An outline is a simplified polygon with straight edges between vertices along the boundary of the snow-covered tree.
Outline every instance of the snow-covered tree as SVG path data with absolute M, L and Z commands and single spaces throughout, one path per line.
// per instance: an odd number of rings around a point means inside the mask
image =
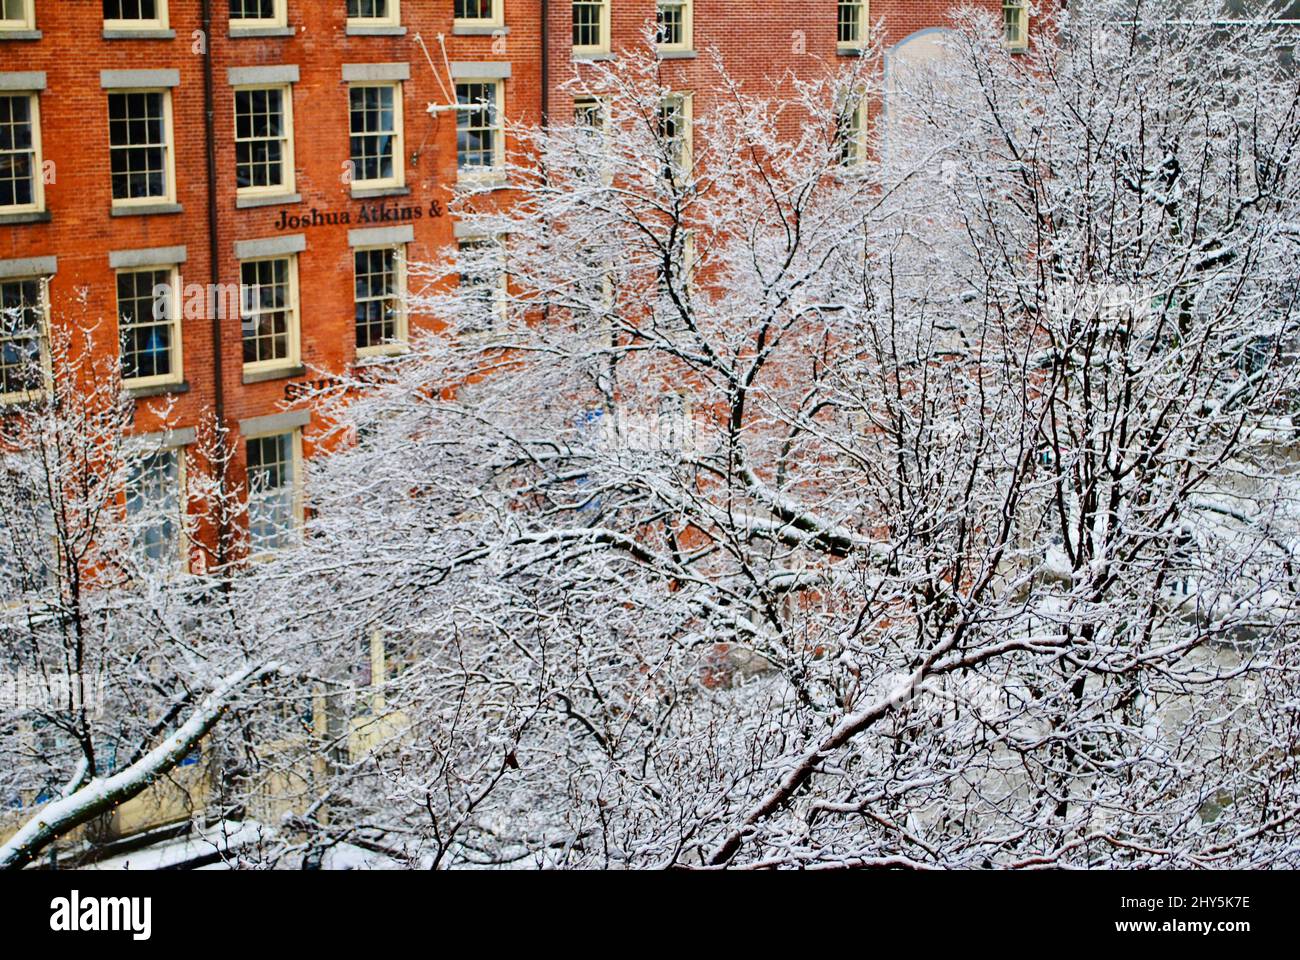
M 458 245 L 435 263 L 407 265 L 429 333 L 316 395 L 325 429 L 308 477 L 306 537 L 227 580 L 201 646 L 132 625 L 128 634 L 234 714 L 221 731 L 223 809 L 234 819 L 271 793 L 290 811 L 261 862 L 297 865 L 345 842 L 420 866 L 749 867 L 1298 866 L 1296 365 L 1299 90 L 1280 32 L 1263 22 L 1225 24 L 1213 0 L 1101 0 L 1041 22 L 1028 52 L 1007 53 L 1000 23 L 979 11 L 957 15 L 940 61 L 880 68 L 880 52 L 757 88 L 738 84 L 715 58 L 715 83 L 676 91 L 652 48 L 580 67 L 573 121 L 514 130 L 521 147 L 501 175 L 458 194 Z M 111 611 L 87 618 L 103 638 L 132 594 L 109 591 Z
M 1098 3 L 1064 12 L 1025 55 L 1007 55 L 996 23 L 978 12 L 958 16 L 942 63 L 892 77 L 885 104 L 874 56 L 817 80 L 776 77 L 771 89 L 741 88 L 718 62 L 713 88 L 681 97 L 650 53 L 583 67 L 574 122 L 521 131 L 509 206 L 490 205 L 490 187 L 460 197 L 461 242 L 445 264 L 411 267 L 431 291 L 413 305 L 443 325 L 398 361 L 368 369 L 330 412 L 347 444 L 312 473 L 310 535 L 301 553 L 258 571 L 269 585 L 320 601 L 296 612 L 335 663 L 382 663 L 368 721 L 349 720 L 352 747 L 333 768 L 340 813 L 302 823 L 330 843 L 348 836 L 419 863 L 662 866 L 1295 865 L 1297 816 L 1294 443 L 1298 90 L 1270 26 L 1216 27 L 1211 4 Z
M 276 665 L 258 633 L 234 616 L 228 578 L 188 575 L 192 558 L 201 569 L 212 565 L 211 550 L 240 507 L 221 480 L 227 458 L 216 426 L 177 430 L 169 403 L 154 410 L 159 430 L 141 435 L 136 429 L 136 401 L 123 390 L 117 361 L 94 348 L 103 325 L 88 323 L 75 310 L 56 325 L 45 350 L 26 358 L 33 391 L 0 414 L 0 655 L 4 700 L 0 732 L 0 794 L 6 802 L 0 825 L 0 867 L 19 868 L 41 855 L 86 856 L 124 827 L 111 818 L 135 799 L 134 819 L 143 827 L 196 814 L 209 804 L 215 768 L 199 755 L 215 751 L 214 728 Z

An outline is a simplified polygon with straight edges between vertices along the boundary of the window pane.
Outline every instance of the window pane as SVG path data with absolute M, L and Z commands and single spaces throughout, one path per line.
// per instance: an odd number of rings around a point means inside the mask
M 126 504 L 133 546 L 137 556 L 155 562 L 174 562 L 180 555 L 180 535 L 181 503 L 179 451 L 169 448 L 141 458 L 132 464 L 128 478 Z
M 15 21 L 21 23 L 26 23 L 28 15 L 28 4 L 31 0 L 0 0 L 0 21 Z
M 114 200 L 166 197 L 167 191 L 164 94 L 160 92 L 134 92 L 109 94 L 109 124 L 112 194 Z
M 287 140 L 284 117 L 284 90 L 276 88 L 272 89 L 236 90 L 236 182 L 238 188 L 263 188 L 284 186 L 285 182 L 284 164 Z
M 864 10 L 862 0 L 841 0 L 838 4 L 838 42 L 842 44 L 855 44 L 862 41 L 864 34 Z
M 290 545 L 296 532 L 294 457 L 294 433 L 276 435 L 247 440 L 250 544 L 255 553 Z
M 390 16 L 388 0 L 348 0 L 347 9 L 347 14 L 350 19 L 386 19 Z
M 675 95 L 664 99 L 660 104 L 658 120 L 659 136 L 663 139 L 668 155 L 669 163 L 663 172 L 664 178 L 671 179 L 680 175 L 685 160 L 687 127 L 686 122 L 686 105 L 683 97 Z
M 31 98 L 28 94 L 16 96 L 0 96 L 0 207 L 32 205 L 35 201 L 36 178 L 37 174 L 34 144 L 35 140 Z
M 230 19 L 252 19 L 271 20 L 276 18 L 275 0 L 230 0 Z
M 158 20 L 158 0 L 104 0 L 103 7 L 104 20 Z
M 656 43 L 668 46 L 679 46 L 685 44 L 685 32 L 686 0 L 657 0 L 656 21 Z
M 503 304 L 503 288 L 505 277 L 503 249 L 498 241 L 491 239 L 467 239 L 457 245 L 461 255 L 459 282 L 467 297 L 465 330 L 481 331 L 493 329 L 499 321 Z
M 42 283 L 38 278 L 0 282 L 0 393 L 18 393 L 39 390 L 42 384 L 41 353 L 41 338 L 43 331 Z
M 578 47 L 597 47 L 602 45 L 602 25 L 605 3 L 601 0 L 575 0 L 572 6 L 573 34 L 573 46 Z
M 289 359 L 292 316 L 292 292 L 290 288 L 290 261 L 286 258 L 246 262 L 241 265 L 241 281 L 243 360 L 246 364 Z
M 493 13 L 492 8 L 493 0 L 455 0 L 454 15 L 456 19 L 493 19 Z
M 398 321 L 400 317 L 402 292 L 398 288 L 398 258 L 401 254 L 397 248 L 357 250 L 354 257 L 355 273 L 355 315 L 357 347 L 362 349 L 394 342 L 399 336 Z
M 169 270 L 147 270 L 117 274 L 117 292 L 123 378 L 127 380 L 172 375 L 173 322 L 176 315 L 172 307 L 171 275 Z
M 1004 0 L 1003 4 L 1004 26 L 1004 33 L 1006 44 L 1013 46 L 1020 46 L 1026 42 L 1026 32 L 1025 28 L 1026 10 L 1024 0 Z
M 460 106 L 457 112 L 458 162 L 459 169 L 493 168 L 498 162 L 496 146 L 499 133 L 499 119 L 497 107 L 497 84 L 489 82 L 456 83 L 457 102 Z
M 394 101 L 395 91 L 394 86 L 372 86 L 368 87 L 352 87 L 349 92 L 350 116 L 350 139 L 351 159 L 354 166 L 354 181 L 388 180 L 394 178 L 396 134 Z

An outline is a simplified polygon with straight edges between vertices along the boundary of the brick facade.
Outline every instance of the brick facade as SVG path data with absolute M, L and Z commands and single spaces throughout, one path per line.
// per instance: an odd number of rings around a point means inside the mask
M 449 78 L 437 79 L 415 37 L 422 37 L 441 74 L 443 55 L 437 38 L 444 35 L 447 62 L 510 64 L 504 87 L 505 113 L 514 120 L 537 121 L 545 108 L 560 123 L 572 117 L 572 102 L 560 86 L 574 74 L 571 5 L 567 0 L 504 0 L 503 29 L 455 28 L 452 0 L 400 0 L 400 27 L 357 35 L 348 29 L 345 0 L 287 0 L 287 28 L 261 36 L 233 36 L 226 0 L 211 0 L 212 35 L 205 38 L 200 0 L 169 0 L 169 34 L 150 38 L 109 38 L 100 0 L 35 0 L 35 31 L 0 38 L 0 73 L 44 73 L 46 86 L 39 96 L 44 161 L 54 177 L 45 188 L 46 217 L 31 223 L 0 217 L 0 261 L 56 255 L 59 267 L 49 286 L 53 323 L 98 319 L 96 339 L 106 353 L 117 352 L 116 287 L 109 252 L 185 246 L 188 255 L 180 270 L 184 283 L 240 283 L 236 244 L 301 233 L 307 242 L 298 258 L 302 371 L 245 383 L 239 318 L 220 320 L 221 414 L 229 425 L 281 412 L 294 384 L 355 363 L 351 230 L 397 223 L 411 226 L 410 260 L 429 261 L 455 237 L 447 206 L 457 176 L 455 112 L 427 113 L 428 103 L 446 103 Z M 788 70 L 807 77 L 837 63 L 836 0 L 694 0 L 693 50 L 664 63 L 672 87 L 693 92 L 695 116 L 708 110 L 713 71 L 704 51 L 717 46 L 731 71 L 753 89 Z M 176 70 L 172 101 L 177 212 L 115 216 L 111 203 L 106 70 Z M 292 93 L 296 201 L 241 209 L 236 198 L 232 68 L 297 67 Z M 403 81 L 405 189 L 387 196 L 356 199 L 343 175 L 349 154 L 348 90 L 344 65 L 409 64 L 409 80 Z M 137 400 L 137 429 L 158 430 L 160 412 L 171 403 L 172 426 L 189 426 L 218 403 L 212 324 L 204 319 L 181 322 L 184 384 Z M 885 46 L 924 28 L 942 24 L 951 0 L 872 0 L 869 16 L 886 21 Z M 655 10 L 655 0 L 611 0 L 610 51 L 638 44 Z M 205 42 L 210 45 L 214 122 L 216 245 L 210 245 L 205 106 Z M 372 224 L 377 209 L 397 218 Z M 543 36 L 550 56 L 543 64 Z M 1001 0 L 983 0 L 994 10 Z

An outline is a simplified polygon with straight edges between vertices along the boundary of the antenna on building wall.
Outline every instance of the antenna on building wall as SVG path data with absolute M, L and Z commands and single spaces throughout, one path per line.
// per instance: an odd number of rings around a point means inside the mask
M 423 141 L 411 156 L 411 165 L 417 165 L 429 139 L 438 129 L 438 120 L 441 113 L 457 110 L 457 105 L 453 90 L 448 87 L 443 75 L 438 69 L 422 36 L 418 32 L 413 39 L 421 48 L 432 73 L 442 92 L 445 103 L 428 103 L 427 111 L 434 121 L 432 128 L 426 135 Z M 438 33 L 436 38 L 439 45 L 446 77 L 451 77 L 451 71 L 446 52 L 444 33 Z
M 436 67 L 427 45 L 421 35 L 417 33 L 413 40 L 420 45 L 432 72 L 440 87 L 446 102 L 442 103 L 430 103 L 427 109 L 430 114 L 436 116 L 438 113 L 456 109 L 457 105 L 454 95 L 445 82 L 443 76 Z M 439 45 L 446 76 L 451 77 L 450 63 L 448 62 L 445 44 L 445 37 L 444 33 L 438 33 L 436 38 Z

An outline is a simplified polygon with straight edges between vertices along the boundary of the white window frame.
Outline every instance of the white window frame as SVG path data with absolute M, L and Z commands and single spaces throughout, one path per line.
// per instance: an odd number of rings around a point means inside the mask
M 469 18 L 453 17 L 453 27 L 501 27 L 504 23 L 504 0 L 491 0 L 491 15 L 486 18 Z
M 0 392 L 0 407 L 10 404 L 19 404 L 39 398 L 50 387 L 52 374 L 49 350 L 50 316 L 51 317 L 49 289 L 51 278 L 47 275 L 29 275 L 3 278 L 0 283 L 16 283 L 35 280 L 40 284 L 40 295 L 41 299 L 38 336 L 38 342 L 43 383 L 40 389 L 5 392 Z
M 400 7 L 401 0 L 388 0 L 388 15 L 383 17 L 347 17 L 347 26 L 399 26 L 401 22 Z
M 127 88 L 106 90 L 109 102 L 113 96 L 137 94 L 162 94 L 163 113 L 165 193 L 161 196 L 153 196 L 133 198 L 112 198 L 111 202 L 113 210 L 129 210 L 133 208 L 154 206 L 162 204 L 174 204 L 176 200 L 175 145 L 173 118 L 172 91 L 168 88 Z M 114 148 L 110 143 L 110 198 L 112 193 L 111 182 L 112 175 L 111 160 L 113 150 L 126 148 Z
M 252 541 L 252 531 L 253 494 L 248 459 L 248 441 L 291 435 L 290 452 L 292 478 L 291 504 L 293 529 L 292 540 L 301 541 L 305 520 L 302 431 L 302 427 L 294 427 L 287 430 L 276 429 L 244 435 L 246 510 L 248 525 L 250 559 L 256 560 L 270 558 L 278 547 L 258 549 Z
M 273 0 L 274 5 L 272 18 L 248 18 L 228 16 L 229 25 L 235 29 L 246 29 L 287 27 L 287 0 Z
M 576 306 L 570 311 L 577 332 L 591 334 L 593 344 L 608 345 L 611 331 L 609 324 L 609 319 L 615 305 L 615 289 L 612 265 L 607 261 L 598 262 L 593 259 L 589 266 L 600 271 L 599 309 L 593 312 Z M 581 295 L 582 289 L 578 288 L 574 292 Z
M 846 173 L 863 170 L 867 159 L 868 105 L 866 91 L 858 90 L 851 93 L 853 104 L 849 130 L 837 132 L 837 149 L 843 151 L 851 145 L 853 152 L 851 159 L 840 161 L 840 169 Z M 846 133 L 850 135 L 842 138 L 840 133 Z
M 112 19 L 105 17 L 103 25 L 105 30 L 135 30 L 164 31 L 169 29 L 169 19 L 168 0 L 156 0 L 158 17 L 149 19 L 145 18 L 131 19 Z
M 169 451 L 175 455 L 177 468 L 177 482 L 176 499 L 178 511 L 175 519 L 177 526 L 176 546 L 178 553 L 175 558 L 180 573 L 186 574 L 190 573 L 189 554 L 191 544 L 188 527 L 187 466 L 187 458 L 186 445 L 182 443 L 164 443 L 154 448 L 143 449 L 131 452 L 133 459 L 140 459 Z M 130 498 L 129 480 L 123 495 L 123 505 L 124 511 Z M 136 550 L 136 545 L 132 543 L 132 551 Z
M 586 126 L 603 134 L 606 128 L 607 112 L 607 103 L 599 96 L 583 94 L 575 97 L 573 101 L 574 111 L 574 121 L 576 126 Z M 579 115 L 589 110 L 594 110 L 598 122 L 586 124 L 579 120 Z
M 234 87 L 232 95 L 232 114 L 235 124 L 233 131 L 235 144 L 239 144 L 238 131 L 238 97 L 239 93 L 263 90 L 278 90 L 282 99 L 283 153 L 281 164 L 283 180 L 281 185 L 260 187 L 236 187 L 236 195 L 241 198 L 258 199 L 292 195 L 296 190 L 295 147 L 293 104 L 293 83 L 279 84 L 249 84 Z
M 288 331 L 288 357 L 242 363 L 242 370 L 245 375 L 296 368 L 301 363 L 299 278 L 297 254 L 277 254 L 263 257 L 252 257 L 238 261 L 240 276 L 240 286 L 241 362 L 244 341 L 243 328 L 246 317 L 244 310 L 245 299 L 244 295 L 243 270 L 244 264 L 288 260 L 288 310 L 289 314 Z
M 10 31 L 14 32 L 35 30 L 35 0 L 22 0 L 24 16 L 20 19 L 6 19 L 0 20 L 0 34 Z
M 837 21 L 836 25 L 837 49 L 844 51 L 857 51 L 865 47 L 868 41 L 870 32 L 870 0 L 837 0 Z M 840 12 L 847 7 L 856 7 L 858 11 L 858 20 L 859 34 L 856 38 L 847 41 L 839 39 Z
M 397 189 L 405 186 L 405 151 L 403 97 L 404 89 L 402 81 L 356 81 L 348 84 L 348 131 L 349 141 L 348 158 L 352 165 L 353 178 L 350 184 L 351 189 Z M 351 155 L 352 119 L 351 97 L 353 89 L 388 88 L 393 91 L 393 176 L 388 178 L 362 179 L 358 176 L 358 169 Z
M 44 539 L 53 564 L 40 562 L 40 569 L 35 571 L 43 575 L 43 592 L 47 598 L 55 585 L 53 577 L 60 556 L 61 544 L 58 528 L 54 522 L 53 511 L 47 499 L 42 499 L 38 493 L 28 505 L 31 509 L 30 518 L 36 521 L 38 527 L 33 536 L 33 544 Z M 33 452 L 9 450 L 0 452 L 0 474 L 16 474 L 20 482 L 28 470 L 36 470 L 39 478 L 40 468 L 34 465 Z M 31 609 L 29 600 L 20 595 L 0 595 L 0 611 Z M 0 394 L 0 406 L 4 402 Z M 36 560 L 41 559 L 38 553 Z M 0 555 L 0 559 L 7 559 Z
M 603 184 L 607 186 L 613 183 L 613 167 L 609 142 L 607 134 L 609 127 L 609 103 L 599 96 L 583 94 L 574 98 L 574 127 L 580 133 L 589 132 L 593 150 L 582 152 L 583 159 L 593 164 L 593 170 L 598 167 Z M 594 110 L 596 123 L 588 123 L 580 119 L 581 114 Z
M 1027 49 L 1029 44 L 1029 37 L 1030 17 L 1028 0 L 1002 0 L 1002 4 L 1004 27 L 1004 44 L 1010 51 L 1023 51 Z M 1009 11 L 1019 9 L 1020 29 L 1020 38 L 1013 39 L 1006 36 L 1006 18 Z
M 681 6 L 682 12 L 682 37 L 680 43 L 661 43 L 657 44 L 658 51 L 671 53 L 692 51 L 694 47 L 693 24 L 694 0 L 656 0 L 656 18 L 661 5 Z
M 504 131 L 505 83 L 503 78 L 462 78 L 454 82 L 453 90 L 458 106 L 456 113 L 457 140 L 459 141 L 460 121 L 462 113 L 474 107 L 460 107 L 458 87 L 462 85 L 487 85 L 492 87 L 495 100 L 495 125 L 489 128 L 492 132 L 492 142 L 493 164 L 489 166 L 478 166 L 462 167 L 460 163 L 459 148 L 457 148 L 457 178 L 466 181 L 499 180 L 505 177 L 505 138 Z
M 133 390 L 152 386 L 176 384 L 184 381 L 181 330 L 181 284 L 179 266 L 175 264 L 162 264 L 136 266 L 116 269 L 114 273 L 114 293 L 117 315 L 119 338 L 119 359 L 121 359 L 121 313 L 120 304 L 117 300 L 117 278 L 124 274 L 166 271 L 171 291 L 168 301 L 170 336 L 171 373 L 164 375 L 128 378 L 123 374 L 123 386 Z
M 504 329 L 508 314 L 508 302 L 509 276 L 507 258 L 506 237 L 500 234 L 475 234 L 456 238 L 458 251 L 471 244 L 495 244 L 499 251 L 500 263 L 500 274 L 494 286 L 492 293 L 494 299 L 492 312 L 495 320 L 491 327 L 472 330 L 466 334 L 470 337 L 487 337 Z M 458 274 L 458 284 L 461 282 Z
M 352 248 L 354 307 L 354 336 L 355 332 L 355 306 L 358 301 L 356 297 L 356 255 L 360 253 L 379 251 L 392 251 L 394 255 L 394 296 L 398 303 L 398 311 L 394 323 L 394 336 L 391 342 L 357 348 L 357 357 L 367 357 L 391 355 L 404 352 L 408 349 L 407 272 L 406 244 L 380 244 Z M 375 298 L 368 298 L 369 303 Z
M 610 0 L 574 0 L 575 3 L 581 3 L 599 8 L 600 17 L 598 42 L 594 45 L 573 45 L 573 54 L 580 57 L 604 54 L 610 52 L 611 7 Z
M 8 214 L 40 213 L 45 210 L 44 179 L 41 132 L 40 95 L 37 91 L 20 91 L 1 92 L 2 97 L 23 98 L 28 99 L 32 130 L 32 147 L 33 203 L 7 206 L 0 206 L 0 213 Z M 17 153 L 23 151 L 11 151 Z
M 674 171 L 674 182 L 680 183 L 693 166 L 693 93 L 675 91 L 668 94 L 660 101 L 661 105 L 674 100 L 680 101 L 680 121 L 682 129 L 678 139 L 680 144 L 675 161 L 678 169 Z

